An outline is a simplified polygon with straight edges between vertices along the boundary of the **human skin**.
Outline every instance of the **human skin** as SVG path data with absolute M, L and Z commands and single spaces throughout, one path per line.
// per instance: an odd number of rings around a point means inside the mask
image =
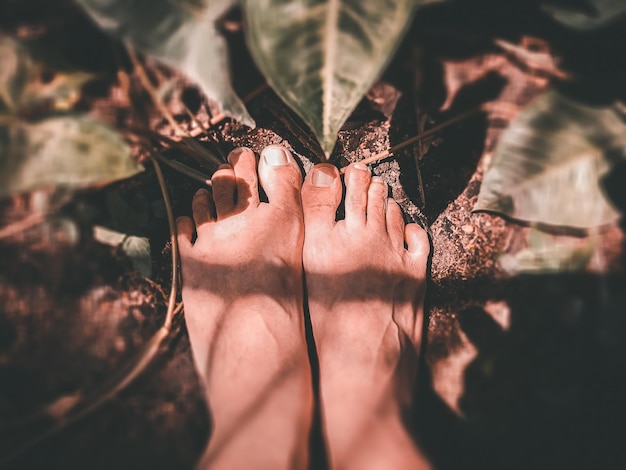
M 371 177 L 367 166 L 356 163 L 347 168 L 345 179 L 345 220 L 335 221 L 335 214 L 342 196 L 342 184 L 337 169 L 331 165 L 317 165 L 307 178 L 302 191 L 305 228 L 303 259 L 311 320 L 319 361 L 322 420 L 332 469 L 424 469 L 430 466 L 412 442 L 402 420 L 403 413 L 409 407 L 421 338 L 427 261 L 430 248 L 426 233 L 416 224 L 405 225 L 400 207 L 387 194 L 387 187 L 381 178 Z
M 290 154 L 280 147 L 267 147 L 262 154 L 258 165 L 258 181 L 255 154 L 248 149 L 237 149 L 229 154 L 229 165 L 222 165 L 213 176 L 213 192 L 199 191 L 192 200 L 193 220 L 184 216 L 177 221 L 182 270 L 185 313 L 196 368 L 204 385 L 212 422 L 212 434 L 199 468 L 226 469 L 306 469 L 308 457 L 308 438 L 313 410 L 311 376 L 304 331 L 302 263 L 303 225 L 300 192 L 302 179 L 300 170 Z M 258 188 L 259 179 L 270 203 L 260 202 Z M 194 227 L 198 238 L 192 243 Z
M 183 301 L 195 364 L 205 390 L 212 421 L 212 436 L 198 468 L 304 469 L 308 464 L 308 440 L 313 410 L 311 375 L 304 331 L 304 301 L 308 301 L 320 368 L 321 411 L 331 467 L 341 469 L 429 468 L 410 438 L 400 418 L 409 401 L 422 324 L 426 262 L 430 248 L 425 232 L 413 223 L 405 227 L 399 206 L 387 196 L 386 186 L 380 179 L 372 179 L 366 166 L 352 165 L 346 173 L 346 219 L 335 223 L 335 212 L 341 199 L 342 185 L 337 169 L 330 165 L 317 165 L 302 185 L 301 172 L 288 150 L 280 146 L 271 146 L 262 151 L 257 170 L 256 156 L 248 149 L 237 149 L 229 154 L 229 165 L 223 165 L 213 176 L 213 191 L 198 191 L 192 202 L 193 218 L 182 217 L 177 221 L 183 278 Z M 262 186 L 270 202 L 260 202 L 258 186 Z M 309 299 L 303 297 L 303 262 Z

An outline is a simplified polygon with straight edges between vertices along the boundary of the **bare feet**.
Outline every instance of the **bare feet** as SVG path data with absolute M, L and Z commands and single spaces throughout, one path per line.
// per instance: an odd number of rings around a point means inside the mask
M 411 378 L 421 338 L 426 269 L 429 247 L 426 233 L 415 224 L 405 226 L 400 208 L 392 199 L 388 199 L 386 185 L 379 178 L 371 178 L 367 166 L 352 164 L 345 173 L 346 197 L 345 220 L 335 222 L 335 214 L 343 193 L 338 170 L 331 165 L 323 164 L 315 167 L 304 183 L 302 194 L 305 225 L 305 237 L 303 258 L 312 324 L 319 358 L 322 413 L 332 468 L 385 469 L 414 469 L 428 467 L 408 437 L 401 419 L 403 407 L 409 403 Z
M 270 146 L 263 151 L 257 171 L 270 203 L 259 202 L 255 155 L 249 149 L 235 149 L 229 156 L 230 165 L 223 165 L 213 176 L 213 192 L 199 191 L 193 199 L 193 220 L 183 216 L 177 223 L 182 264 L 185 312 L 195 363 L 206 389 L 213 427 L 211 439 L 200 468 L 254 469 L 306 468 L 307 444 L 312 411 L 311 381 L 303 325 L 302 262 L 303 224 L 300 197 L 301 173 L 289 152 L 281 146 Z M 192 243 L 194 228 L 198 238 Z

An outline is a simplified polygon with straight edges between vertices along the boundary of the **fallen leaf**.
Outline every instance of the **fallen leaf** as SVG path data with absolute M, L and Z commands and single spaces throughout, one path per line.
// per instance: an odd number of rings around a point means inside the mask
M 215 22 L 235 3 L 231 0 L 224 1 L 118 0 L 77 0 L 92 18 L 103 30 L 135 48 L 163 62 L 180 70 L 199 85 L 207 96 L 218 103 L 225 114 L 251 127 L 255 126 L 254 120 L 249 115 L 244 105 L 235 93 L 231 85 L 227 49 L 225 40 L 217 30 Z
M 0 147 L 3 151 L 0 155 L 0 197 L 5 197 L 12 193 L 29 191 L 50 186 L 61 186 L 74 188 L 106 183 L 131 176 L 143 169 L 132 157 L 128 146 L 114 130 L 100 122 L 84 116 L 68 115 L 57 115 L 35 122 L 19 122 L 9 127 L 0 127 Z
M 544 11 L 549 14 L 557 21 L 569 27 L 584 30 L 589 30 L 599 28 L 607 25 L 623 16 L 626 12 L 626 2 L 623 0 L 582 0 L 566 3 L 547 0 L 541 6 Z
M 610 169 L 610 159 L 623 159 L 626 151 L 626 125 L 612 107 L 594 108 L 577 103 L 554 91 L 549 91 L 534 100 L 530 106 L 520 113 L 503 134 L 493 156 L 491 164 L 485 175 L 474 211 L 490 211 L 522 221 L 563 227 L 586 228 L 612 223 L 620 214 L 608 202 L 599 185 L 599 179 Z

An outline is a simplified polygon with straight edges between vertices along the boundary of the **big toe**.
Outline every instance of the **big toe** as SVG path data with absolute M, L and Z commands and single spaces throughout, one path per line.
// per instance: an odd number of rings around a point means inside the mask
M 278 208 L 292 212 L 301 212 L 300 190 L 302 186 L 302 174 L 299 167 L 290 152 L 285 147 L 278 145 L 270 145 L 261 152 L 261 157 L 259 163 L 259 177 L 261 185 L 267 195 L 270 204 Z
M 319 164 L 314 167 L 307 177 L 303 185 L 302 192 L 302 200 L 305 224 L 305 230 L 324 230 L 334 225 L 336 212 L 341 200 L 342 192 L 341 180 L 337 168 L 329 164 Z

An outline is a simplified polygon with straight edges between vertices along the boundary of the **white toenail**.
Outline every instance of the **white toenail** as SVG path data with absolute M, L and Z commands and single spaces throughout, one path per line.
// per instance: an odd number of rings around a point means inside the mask
M 290 156 L 288 152 L 282 148 L 277 146 L 269 146 L 264 149 L 262 153 L 265 162 L 271 166 L 280 166 L 287 165 L 290 161 Z
M 365 164 L 357 162 L 353 164 L 353 168 L 361 171 L 365 171 L 369 172 L 369 168 Z

